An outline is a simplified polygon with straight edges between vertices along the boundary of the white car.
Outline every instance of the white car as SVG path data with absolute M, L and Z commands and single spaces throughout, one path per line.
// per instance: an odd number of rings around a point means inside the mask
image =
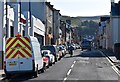
M 47 56 L 49 59 L 49 64 L 51 65 L 55 63 L 55 58 L 53 54 L 51 54 L 50 50 L 42 50 L 42 55 Z
M 62 51 L 62 57 L 66 54 L 65 47 L 63 45 L 59 45 L 61 46 L 58 46 L 59 51 Z

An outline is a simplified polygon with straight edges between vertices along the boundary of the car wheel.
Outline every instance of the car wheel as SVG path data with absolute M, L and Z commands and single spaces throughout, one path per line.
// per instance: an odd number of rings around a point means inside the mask
M 55 62 L 57 62 L 58 61 L 56 56 L 55 58 Z
M 45 67 L 49 68 L 50 64 L 48 63 L 49 64 Z
M 44 62 L 43 67 L 40 71 L 42 72 L 40 73 L 44 73 L 44 72 L 46 69 L 46 64 Z
M 52 63 L 55 64 L 55 61 Z
M 81 49 L 82 51 L 84 50 L 82 49 Z
M 50 62 L 49 65 L 52 66 L 52 62 Z

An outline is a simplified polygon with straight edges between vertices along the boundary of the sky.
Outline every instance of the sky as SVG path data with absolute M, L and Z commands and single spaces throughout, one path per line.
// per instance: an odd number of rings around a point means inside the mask
M 63 15 L 72 16 L 70 17 L 83 16 L 91 16 L 106 15 L 110 15 L 111 4 L 111 0 L 47 0 L 49 3 L 50 1 L 53 6 L 54 4 L 54 8 L 61 11 L 59 12 Z M 118 3 L 119 0 L 116 0 L 113 2 Z

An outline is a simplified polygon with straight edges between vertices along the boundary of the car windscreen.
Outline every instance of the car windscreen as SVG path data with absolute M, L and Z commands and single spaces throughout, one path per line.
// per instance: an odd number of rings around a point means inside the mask
M 52 46 L 44 46 L 40 49 L 45 50 L 50 50 L 52 54 L 53 53 L 55 52 L 55 48 Z
M 48 52 L 44 51 L 42 54 L 45 56 L 47 56 Z

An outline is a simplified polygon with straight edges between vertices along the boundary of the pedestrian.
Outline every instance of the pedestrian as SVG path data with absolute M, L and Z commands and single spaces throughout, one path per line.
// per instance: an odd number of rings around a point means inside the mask
M 72 45 L 71 44 L 68 48 L 68 50 L 71 57 L 73 55 L 73 51 L 74 49 Z

